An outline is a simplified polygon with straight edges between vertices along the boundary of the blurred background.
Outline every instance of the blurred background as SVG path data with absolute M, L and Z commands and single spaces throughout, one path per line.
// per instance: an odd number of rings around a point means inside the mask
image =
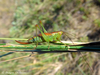
M 0 0 L 0 37 L 7 38 L 5 37 L 16 38 L 28 38 L 32 37 L 36 35 L 36 29 L 34 29 L 34 28 L 37 23 L 38 25 L 40 20 L 42 21 L 44 26 L 48 32 L 59 31 L 63 31 L 67 33 L 70 38 L 74 41 L 80 42 L 84 42 L 99 41 L 100 39 L 100 0 Z M 20 75 L 25 74 L 25 75 L 29 74 L 34 75 L 100 75 L 100 54 L 98 53 L 86 52 L 78 53 L 54 53 L 40 54 L 36 54 L 36 55 L 32 57 L 28 57 L 27 55 L 31 54 L 29 53 L 15 53 L 6 57 L 1 58 L 0 61 L 2 62 L 0 66 L 1 72 L 2 75 L 4 74 L 7 75 L 10 73 L 16 75 Z M 66 35 L 63 35 L 61 39 L 67 41 L 68 39 Z M 11 43 L 9 41 L 1 40 L 0 42 L 3 43 L 7 42 Z M 0 54 L 2 54 L 6 52 L 1 52 Z M 38 34 L 40 33 L 38 29 Z M 12 42 L 15 43 L 15 41 Z M 9 60 L 12 59 L 14 60 Z M 9 61 L 4 61 L 7 60 Z

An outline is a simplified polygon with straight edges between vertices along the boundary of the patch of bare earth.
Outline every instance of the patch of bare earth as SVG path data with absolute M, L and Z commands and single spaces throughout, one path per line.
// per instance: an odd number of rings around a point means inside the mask
M 5 37 L 9 36 L 9 29 L 10 29 L 13 18 L 15 7 L 15 1 L 13 0 L 0 0 L 0 37 Z

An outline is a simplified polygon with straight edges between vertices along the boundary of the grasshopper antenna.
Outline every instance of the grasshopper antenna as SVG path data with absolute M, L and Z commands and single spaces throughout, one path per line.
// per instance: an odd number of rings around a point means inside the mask
M 67 32 L 63 32 L 73 44 L 74 45 L 75 45 L 71 38 L 65 33 Z
M 47 32 L 44 27 L 41 21 L 40 22 L 40 23 L 43 29 L 44 33 L 48 33 Z

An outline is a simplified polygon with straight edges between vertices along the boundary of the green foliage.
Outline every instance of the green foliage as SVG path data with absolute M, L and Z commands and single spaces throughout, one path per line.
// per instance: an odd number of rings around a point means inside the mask
M 94 22 L 94 23 L 96 26 L 100 27 L 100 19 L 96 19 Z
M 82 16 L 82 19 L 87 20 L 87 17 L 86 16 Z

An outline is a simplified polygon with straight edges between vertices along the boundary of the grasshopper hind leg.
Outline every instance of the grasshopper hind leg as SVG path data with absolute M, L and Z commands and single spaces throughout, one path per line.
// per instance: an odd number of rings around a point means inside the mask
M 37 41 L 36 42 L 36 47 L 34 47 L 33 50 L 36 49 L 36 48 L 38 45 L 38 41 Z M 36 40 L 37 40 L 37 28 L 38 28 L 36 25 Z M 34 53 L 33 51 L 29 56 L 29 57 L 33 55 Z M 34 38 L 33 37 L 33 39 L 34 39 Z
M 38 45 L 38 43 L 36 43 L 36 47 L 34 47 L 33 50 L 36 49 L 36 48 Z M 35 53 L 33 52 L 28 56 L 30 57 Z
M 50 42 L 48 42 L 48 50 L 50 47 Z

